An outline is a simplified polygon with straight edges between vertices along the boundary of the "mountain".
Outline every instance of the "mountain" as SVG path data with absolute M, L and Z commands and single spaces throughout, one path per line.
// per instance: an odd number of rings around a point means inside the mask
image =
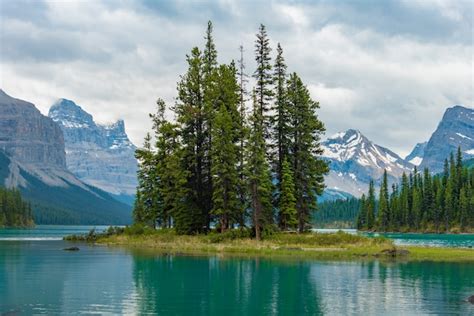
M 42 115 L 31 103 L 10 97 L 4 91 L 0 89 L 0 185 L 18 188 L 24 197 L 32 203 L 36 223 L 77 224 L 124 224 L 130 222 L 131 207 L 117 201 L 105 192 L 84 183 L 67 170 L 65 150 L 63 134 L 60 127 L 51 119 Z
M 330 172 L 325 178 L 325 182 L 328 189 L 345 192 L 358 197 L 367 191 L 369 182 L 372 178 L 378 185 L 382 177 L 385 168 L 389 176 L 389 182 L 392 183 L 398 180 L 404 172 L 408 173 L 412 170 L 414 166 L 403 159 L 393 152 L 372 142 L 363 135 L 358 130 L 350 129 L 345 132 L 339 133 L 327 139 L 322 144 L 324 150 L 323 157 L 330 162 Z
M 474 109 L 468 108 L 457 105 L 446 110 L 440 123 L 426 145 L 424 152 L 423 160 L 420 166 L 422 168 L 428 167 L 433 172 L 439 172 L 443 170 L 443 165 L 444 161 L 452 152 L 455 153 L 460 145 L 465 159 L 474 158 Z
M 100 125 L 94 122 L 93 117 L 72 101 L 65 99 L 60 99 L 50 108 L 48 116 L 59 125 L 64 134 L 66 153 L 66 161 L 68 169 L 80 179 L 86 183 L 99 188 L 114 195 L 121 200 L 132 204 L 137 184 L 137 161 L 134 156 L 136 148 L 129 139 L 125 131 L 124 121 L 120 120 L 110 125 Z
M 425 143 L 419 143 L 417 144 L 409 155 L 405 157 L 405 161 L 406 161 L 416 166 L 420 165 L 423 159 L 426 146 L 428 142 L 423 142 Z

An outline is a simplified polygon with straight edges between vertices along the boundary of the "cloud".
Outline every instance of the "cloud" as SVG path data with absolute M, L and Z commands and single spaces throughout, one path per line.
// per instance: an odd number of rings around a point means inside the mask
M 213 19 L 220 63 L 238 59 L 238 45 L 243 44 L 246 51 L 247 70 L 251 74 L 254 68 L 253 55 L 254 35 L 260 23 L 266 24 L 273 48 L 281 41 L 290 71 L 297 71 L 308 86 L 314 98 L 321 102 L 320 117 L 324 120 L 329 134 L 348 128 L 357 128 L 378 143 L 402 154 L 408 153 L 416 142 L 426 140 L 435 128 L 446 107 L 455 104 L 472 105 L 474 87 L 472 61 L 473 44 L 472 9 L 468 1 L 410 1 L 185 1 L 97 1 L 0 1 L 0 85 L 8 94 L 34 102 L 44 114 L 56 99 L 62 97 L 74 100 L 101 122 L 123 118 L 132 140 L 139 145 L 150 126 L 147 113 L 154 111 L 155 100 L 162 96 L 170 105 L 175 101 L 177 80 L 186 69 L 185 56 L 193 46 L 203 46 L 207 19 Z

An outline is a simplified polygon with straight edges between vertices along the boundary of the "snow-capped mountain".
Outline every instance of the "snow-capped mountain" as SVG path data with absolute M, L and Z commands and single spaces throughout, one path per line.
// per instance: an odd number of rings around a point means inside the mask
M 102 125 L 95 123 L 92 116 L 70 100 L 60 99 L 50 108 L 49 116 L 53 121 L 57 122 L 63 131 L 66 149 L 66 161 L 68 169 L 85 182 L 112 194 L 122 196 L 134 196 L 137 182 L 136 174 L 137 170 L 137 162 L 134 156 L 136 148 L 126 134 L 123 119 L 109 125 Z
M 384 170 L 387 170 L 390 182 L 398 180 L 404 172 L 408 173 L 412 170 L 414 166 L 403 159 L 393 152 L 372 142 L 363 135 L 358 130 L 350 129 L 345 132 L 339 133 L 329 138 L 322 143 L 324 151 L 323 157 L 330 162 L 330 172 L 325 179 L 326 185 L 328 189 L 346 192 L 358 197 L 367 191 L 369 181 L 373 179 L 376 183 L 380 182 Z
M 424 154 L 425 149 L 428 142 L 422 142 L 424 143 L 419 143 L 417 144 L 409 155 L 405 157 L 405 160 L 409 162 L 414 165 L 419 166 L 423 160 Z
M 433 172 L 440 172 L 443 168 L 444 160 L 449 157 L 451 152 L 456 153 L 458 147 L 461 147 L 465 159 L 474 158 L 474 109 L 458 105 L 447 109 L 435 132 L 433 133 L 424 150 L 423 160 L 420 166 L 422 168 L 428 167 Z

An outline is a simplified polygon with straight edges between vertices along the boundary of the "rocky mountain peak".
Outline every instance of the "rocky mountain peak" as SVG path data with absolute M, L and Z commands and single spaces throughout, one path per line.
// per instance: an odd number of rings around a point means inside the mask
M 130 148 L 134 150 L 137 148 L 133 144 L 129 139 L 127 134 L 126 134 L 124 121 L 120 119 L 116 122 L 111 124 L 101 125 L 105 132 L 107 138 L 108 144 L 109 149 L 117 149 Z
M 327 186 L 331 189 L 343 191 L 359 197 L 366 189 L 369 181 L 372 179 L 378 182 L 386 169 L 393 182 L 404 173 L 409 173 L 412 169 L 413 165 L 407 162 L 396 154 L 388 149 L 376 144 L 371 141 L 359 131 L 354 129 L 349 129 L 347 131 L 335 134 L 321 144 L 324 150 L 323 157 L 330 162 L 330 172 L 326 179 Z
M 42 169 L 51 168 L 65 169 L 66 163 L 65 159 L 64 142 L 63 136 L 60 128 L 54 121 L 47 117 L 43 116 L 37 108 L 31 103 L 11 97 L 2 90 L 0 90 L 0 149 L 14 159 L 22 163 L 35 166 Z
M 48 114 L 49 117 L 60 124 L 66 128 L 86 128 L 95 127 L 96 124 L 94 123 L 92 115 L 91 115 L 85 111 L 73 101 L 63 98 L 56 101 L 51 107 Z
M 85 182 L 113 194 L 133 196 L 137 183 L 136 175 L 137 169 L 137 162 L 134 155 L 136 148 L 127 136 L 124 121 L 119 120 L 111 124 L 100 125 L 95 122 L 92 116 L 72 101 L 65 99 L 59 99 L 51 108 L 49 112 L 50 117 L 58 123 L 64 132 L 67 156 L 67 167 L 78 177 Z
M 458 147 L 462 148 L 464 158 L 474 158 L 474 109 L 465 107 L 460 105 L 456 105 L 446 110 L 440 123 L 428 142 L 424 151 L 424 156 L 421 165 L 422 168 L 428 167 L 432 172 L 438 172 L 442 170 L 444 161 L 451 153 L 455 153 Z

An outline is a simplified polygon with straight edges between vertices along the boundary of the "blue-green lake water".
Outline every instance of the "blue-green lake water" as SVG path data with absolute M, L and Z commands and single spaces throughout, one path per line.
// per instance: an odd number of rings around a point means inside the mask
M 72 244 L 59 240 L 63 233 L 87 232 L 91 227 L 65 227 L 42 226 L 30 231 L 0 230 L 0 313 L 15 315 L 48 314 L 89 314 L 216 315 L 418 315 L 435 314 L 474 315 L 474 305 L 462 301 L 474 293 L 474 264 L 464 263 L 358 261 L 340 262 L 301 260 L 280 260 L 215 256 L 198 257 L 169 255 L 152 255 L 115 248 L 79 244 L 80 251 L 70 252 L 61 250 Z

